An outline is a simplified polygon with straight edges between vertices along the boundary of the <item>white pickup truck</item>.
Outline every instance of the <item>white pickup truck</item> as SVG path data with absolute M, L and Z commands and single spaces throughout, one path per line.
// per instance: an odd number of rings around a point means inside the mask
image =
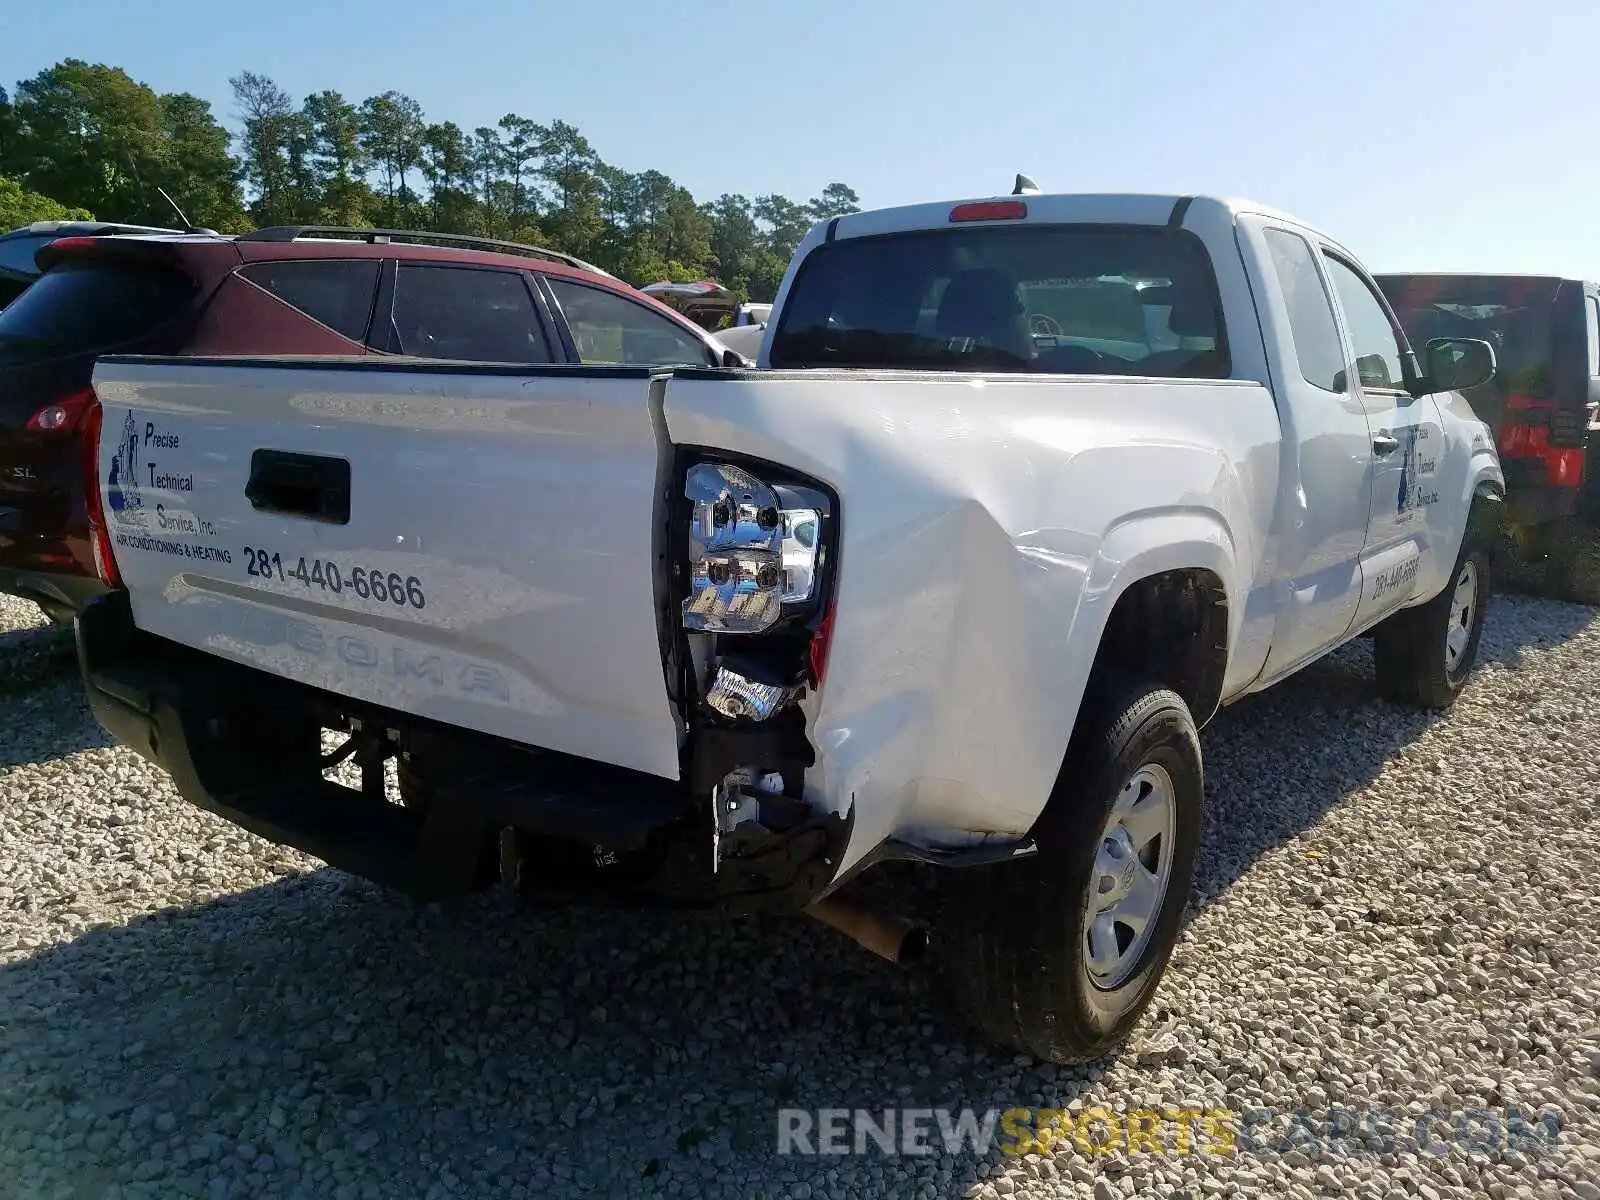
M 1203 791 L 1198 730 L 1225 704 L 1269 686 L 1354 637 L 1373 632 L 1379 687 L 1399 701 L 1442 708 L 1461 690 L 1479 644 L 1502 475 L 1489 433 L 1457 393 L 1494 373 L 1487 343 L 1441 340 L 1414 354 L 1368 274 L 1328 236 L 1265 207 L 1201 197 L 1025 195 L 863 212 L 818 224 L 793 256 L 756 369 L 531 366 L 403 360 L 102 358 L 94 375 L 101 425 L 91 498 L 101 570 L 115 590 L 78 620 L 79 654 L 93 710 L 109 731 L 168 770 L 187 800 L 345 869 L 421 896 L 449 896 L 502 879 L 537 897 L 814 913 L 894 958 L 921 944 L 889 915 L 848 908 L 832 892 L 863 869 L 896 857 L 949 866 L 949 918 L 927 934 L 969 1019 L 996 1041 L 1057 1062 L 1098 1056 L 1124 1039 L 1151 998 L 1177 935 L 1196 857 Z M 363 786 L 329 781 L 330 768 L 353 755 Z

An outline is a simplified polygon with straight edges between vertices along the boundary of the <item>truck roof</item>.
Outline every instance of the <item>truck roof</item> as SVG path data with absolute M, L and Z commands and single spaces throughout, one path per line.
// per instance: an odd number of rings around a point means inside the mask
M 1150 193 L 1028 193 L 965 198 L 876 209 L 835 218 L 833 230 L 834 237 L 870 236 L 874 234 L 948 227 L 953 208 L 970 205 L 1025 203 L 1028 221 L 1073 223 L 1080 222 L 1163 225 L 1183 217 L 1186 212 L 1209 209 L 1213 215 L 1229 219 L 1248 213 L 1280 219 L 1327 237 L 1305 220 L 1267 205 L 1245 199 L 1212 196 Z

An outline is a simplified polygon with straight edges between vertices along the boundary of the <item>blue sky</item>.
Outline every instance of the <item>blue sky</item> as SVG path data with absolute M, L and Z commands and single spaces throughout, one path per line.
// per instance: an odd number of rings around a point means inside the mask
M 558 5 L 492 0 L 453 5 L 417 0 L 344 0 L 313 20 L 309 7 L 161 0 L 132 9 L 119 0 L 15 0 L 0 35 L 0 81 L 7 87 L 67 55 L 121 65 L 152 87 L 201 94 L 231 121 L 228 76 L 244 68 L 268 74 L 297 97 L 329 86 L 356 100 L 393 87 L 416 97 L 430 117 L 473 127 L 509 113 L 576 123 L 606 160 L 629 169 L 660 168 L 704 199 L 726 190 L 808 197 L 836 178 L 855 186 L 867 207 L 1007 191 L 1016 170 L 1029 171 L 1047 191 L 1200 191 L 1250 197 L 1293 212 L 1347 243 L 1373 270 L 1474 269 L 1600 275 L 1600 82 L 1591 71 L 1600 38 L 1600 4 L 1429 0 L 1123 0 L 1099 5 L 1023 0 L 990 6 L 962 0 L 866 0 L 862 3 L 594 0 Z

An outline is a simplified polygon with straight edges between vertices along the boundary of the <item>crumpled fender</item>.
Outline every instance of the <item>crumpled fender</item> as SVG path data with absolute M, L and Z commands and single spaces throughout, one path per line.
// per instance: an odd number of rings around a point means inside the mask
M 829 666 L 810 727 L 819 758 L 807 781 L 815 804 L 856 813 L 845 869 L 889 835 L 929 841 L 1027 833 L 1053 789 L 1104 626 L 1121 592 L 1147 574 L 1186 566 L 1213 570 L 1234 598 L 1262 550 L 1276 486 L 1277 416 L 1265 388 L 1227 382 L 1020 378 L 1001 381 L 869 372 L 766 372 L 735 377 L 673 378 L 663 408 L 673 443 L 721 449 L 801 470 L 830 485 L 840 497 L 838 578 Z M 1229 606 L 1232 629 L 1243 616 L 1240 601 Z

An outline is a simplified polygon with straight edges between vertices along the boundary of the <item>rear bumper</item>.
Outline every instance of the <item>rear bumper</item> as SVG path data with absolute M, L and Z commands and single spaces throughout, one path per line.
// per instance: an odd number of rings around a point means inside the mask
M 35 530 L 35 513 L 13 505 L 0 504 L 0 592 L 26 597 L 39 603 L 53 618 L 68 622 L 83 605 L 106 590 L 94 572 L 88 537 L 42 536 Z
M 422 899 L 445 900 L 516 875 L 529 834 L 544 846 L 569 847 L 586 868 L 537 889 L 546 898 L 641 903 L 747 912 L 800 910 L 830 885 L 850 834 L 851 820 L 813 812 L 778 829 L 740 827 L 740 852 L 717 859 L 711 797 L 654 776 L 518 746 L 343 699 L 153 637 L 135 628 L 126 592 L 111 592 L 88 602 L 76 620 L 77 649 L 90 707 L 97 721 L 120 741 L 168 772 L 183 799 L 272 841 L 300 849 L 336 867 Z M 352 725 L 405 747 L 414 768 L 429 782 L 426 807 L 407 807 L 323 778 L 321 730 Z

